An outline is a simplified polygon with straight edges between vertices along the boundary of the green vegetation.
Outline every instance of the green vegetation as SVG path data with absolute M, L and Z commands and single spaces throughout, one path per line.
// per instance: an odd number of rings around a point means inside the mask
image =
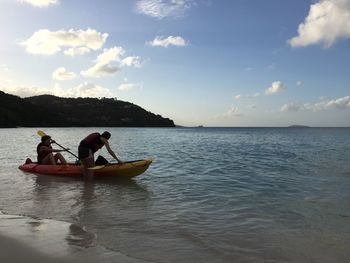
M 134 104 L 110 98 L 63 98 L 50 95 L 43 95 L 31 97 L 23 99 L 14 95 L 10 95 L 0 91 L 0 127 L 51 127 L 88 127 L 92 126 L 97 127 L 175 127 L 174 122 L 167 118 L 149 112 Z

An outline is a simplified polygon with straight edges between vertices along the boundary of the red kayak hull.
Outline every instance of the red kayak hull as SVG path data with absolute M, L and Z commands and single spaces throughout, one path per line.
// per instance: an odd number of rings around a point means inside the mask
M 152 162 L 152 159 L 146 159 L 144 160 L 140 160 L 127 162 L 119 164 L 109 164 L 95 170 L 94 171 L 94 176 L 110 176 L 126 178 L 134 177 L 143 173 L 146 171 Z M 42 165 L 35 163 L 31 163 L 27 164 L 19 165 L 19 169 L 25 172 L 37 174 L 41 174 L 63 176 L 70 176 L 77 177 L 83 175 L 83 166 L 79 165 L 72 164 L 62 165 Z

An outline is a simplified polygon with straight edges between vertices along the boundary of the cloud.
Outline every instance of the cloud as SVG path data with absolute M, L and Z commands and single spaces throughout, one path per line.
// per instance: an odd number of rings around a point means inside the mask
M 330 100 L 324 100 L 314 104 L 313 106 L 312 104 L 312 109 L 315 111 L 325 110 L 334 109 L 343 109 L 350 108 L 350 96 L 346 96 L 341 98 Z
M 138 13 L 153 17 L 159 19 L 167 18 L 171 18 L 178 19 L 184 17 L 186 11 L 190 9 L 192 6 L 196 5 L 196 1 L 192 0 L 139 0 L 136 4 L 136 10 Z
M 88 77 L 99 77 L 111 75 L 115 74 L 120 71 L 123 66 L 128 66 L 141 67 L 140 57 L 136 56 L 132 56 L 123 58 L 125 51 L 122 47 L 118 47 L 114 47 L 109 49 L 104 49 L 103 53 L 98 56 L 95 62 L 95 65 L 90 68 L 86 70 L 81 71 L 81 75 Z
M 243 99 L 245 98 L 252 99 L 250 98 L 255 98 L 261 96 L 261 93 L 257 93 L 253 94 L 248 94 L 242 95 L 240 94 L 235 96 L 234 98 L 237 100 Z
M 143 87 L 143 85 L 139 83 L 124 83 L 122 84 L 117 88 L 121 91 L 126 91 L 141 90 Z
M 269 88 L 266 89 L 265 92 L 266 95 L 272 95 L 280 92 L 285 89 L 285 88 L 284 84 L 280 81 L 274 81 Z
M 187 41 L 181 37 L 179 36 L 171 36 L 167 37 L 161 36 L 157 36 L 155 39 L 147 43 L 150 45 L 154 47 L 158 47 L 157 46 L 161 47 L 176 46 L 185 46 L 187 45 Z
M 280 81 L 274 81 L 271 85 L 270 87 L 265 90 L 264 94 L 260 92 L 257 92 L 253 94 L 246 94 L 244 95 L 240 94 L 235 96 L 234 99 L 238 100 L 243 99 L 250 99 L 259 97 L 265 94 L 266 95 L 272 95 L 280 92 L 286 89 L 285 85 Z
M 141 67 L 140 57 L 136 56 L 130 56 L 128 57 L 127 57 L 123 59 L 122 58 L 121 65 L 124 66 L 130 66 L 128 67 L 133 66 L 139 68 Z
M 83 83 L 71 89 L 69 89 L 66 93 L 68 97 L 113 97 L 113 95 L 109 89 L 102 87 L 92 83 L 86 82 Z
M 214 118 L 220 119 L 221 118 L 225 118 L 238 117 L 243 115 L 238 112 L 238 108 L 232 105 L 231 105 L 229 109 L 225 112 L 220 114 L 215 115 Z
M 125 51 L 122 47 L 116 47 L 115 45 L 115 47 L 108 49 L 104 49 L 103 53 L 98 56 L 96 61 L 98 65 L 99 64 L 107 64 L 111 62 L 112 61 L 120 61 L 122 55 L 124 55 Z
M 52 77 L 53 79 L 58 80 L 70 80 L 76 78 L 77 75 L 73 72 L 70 72 L 63 67 L 59 67 L 53 72 Z
M 296 82 L 296 86 L 300 87 L 303 86 L 303 82 L 299 80 L 299 81 Z
M 304 108 L 304 106 L 300 104 L 292 102 L 287 104 L 286 104 L 281 107 L 281 111 L 285 112 L 289 112 L 303 110 Z
M 23 3 L 27 3 L 36 7 L 49 7 L 47 6 L 57 4 L 60 2 L 57 0 L 16 0 L 19 2 Z
M 108 64 L 95 64 L 94 66 L 86 70 L 80 72 L 81 74 L 82 75 L 86 77 L 97 77 L 97 78 L 110 75 L 114 75 L 115 74 L 121 70 L 119 67 L 110 65 Z
M 315 112 L 325 110 L 337 109 L 339 110 L 350 109 L 350 96 L 346 96 L 340 98 L 328 100 L 326 99 L 322 99 L 318 102 L 312 103 L 306 103 L 302 104 L 293 102 L 286 104 L 281 107 L 281 111 L 286 112 L 297 111 L 306 110 L 310 110 Z
M 52 88 L 44 88 L 32 86 L 32 87 L 19 86 L 9 87 L 5 87 L 1 88 L 4 92 L 16 95 L 22 97 L 27 97 L 45 94 L 53 95 L 63 97 L 114 97 L 111 91 L 108 89 L 89 82 L 85 82 L 73 88 L 65 89 L 61 88 L 58 83 Z
M 0 74 L 2 72 L 7 73 L 13 71 L 5 64 L 0 64 Z
M 103 53 L 98 56 L 96 60 L 96 64 L 90 68 L 81 72 L 82 75 L 86 77 L 100 77 L 110 75 L 112 75 L 120 71 L 120 67 L 113 65 L 109 64 L 112 62 L 121 60 L 121 56 L 125 53 L 124 49 L 121 47 L 115 47 L 108 49 L 104 49 Z
M 63 30 L 55 31 L 50 31 L 46 29 L 42 29 L 37 31 L 29 38 L 20 44 L 25 46 L 27 52 L 32 54 L 45 55 L 51 55 L 55 54 L 59 52 L 64 48 L 84 48 L 80 50 L 80 53 L 83 49 L 85 53 L 89 49 L 96 50 L 100 49 L 104 44 L 108 36 L 108 33 L 100 33 L 93 29 L 88 28 L 87 30 L 77 30 L 71 29 L 68 31 Z M 64 52 L 67 54 L 73 54 L 73 50 L 68 49 Z
M 49 94 L 53 95 L 53 93 L 51 89 L 44 88 L 33 86 L 29 87 L 25 86 L 8 86 L 6 87 L 1 87 L 0 89 L 5 92 L 11 94 L 22 97 L 28 97 L 32 96 L 45 94 Z
M 83 55 L 90 52 L 91 50 L 89 48 L 85 47 L 73 47 L 75 48 L 70 48 L 64 51 L 64 54 L 68 56 L 72 56 Z
M 316 44 L 322 44 L 326 48 L 331 46 L 339 39 L 346 39 L 350 37 L 350 0 L 323 0 L 311 5 L 308 15 L 303 23 L 298 26 L 298 35 L 287 41 L 291 47 L 303 47 Z

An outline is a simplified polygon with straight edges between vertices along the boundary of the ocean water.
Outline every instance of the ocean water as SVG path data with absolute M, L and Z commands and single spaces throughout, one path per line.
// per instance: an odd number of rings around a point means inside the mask
M 112 134 L 110 145 L 124 161 L 152 157 L 156 160 L 144 174 L 128 181 L 122 181 L 111 178 L 89 182 L 83 180 L 22 173 L 17 167 L 28 157 L 35 159 L 35 149 L 39 139 L 36 128 L 19 128 L 14 129 L 1 129 L 0 209 L 4 214 L 25 216 L 27 223 L 21 223 L 22 229 L 31 219 L 47 227 L 44 233 L 55 227 L 46 222 L 60 222 L 59 226 L 68 224 L 81 230 L 88 238 L 72 244 L 72 239 L 62 237 L 62 233 L 50 231 L 51 242 L 68 243 L 64 247 L 66 252 L 68 246 L 79 247 L 83 254 L 85 249 L 100 248 L 94 251 L 95 260 L 108 258 L 107 263 L 115 256 L 115 262 L 350 262 L 350 128 L 107 128 Z M 58 142 L 76 153 L 79 141 L 90 132 L 104 132 L 102 128 L 42 128 Z M 18 223 L 11 223 L 8 218 L 0 218 L 0 233 L 11 234 L 11 227 L 18 229 Z M 64 153 L 68 160 L 75 161 L 74 157 Z M 109 157 L 105 149 L 99 154 Z

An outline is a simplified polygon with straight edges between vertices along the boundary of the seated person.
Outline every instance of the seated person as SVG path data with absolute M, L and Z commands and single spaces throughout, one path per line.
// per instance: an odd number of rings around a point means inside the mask
M 59 160 L 61 164 L 65 164 L 67 163 L 65 159 L 60 152 L 70 150 L 68 149 L 61 149 L 63 150 L 58 149 L 54 149 L 51 147 L 51 143 L 54 143 L 50 136 L 46 135 L 41 137 L 41 143 L 38 144 L 37 149 L 37 154 L 38 154 L 37 158 L 38 164 L 56 165 Z M 52 153 L 57 152 L 59 153 L 54 154 Z

